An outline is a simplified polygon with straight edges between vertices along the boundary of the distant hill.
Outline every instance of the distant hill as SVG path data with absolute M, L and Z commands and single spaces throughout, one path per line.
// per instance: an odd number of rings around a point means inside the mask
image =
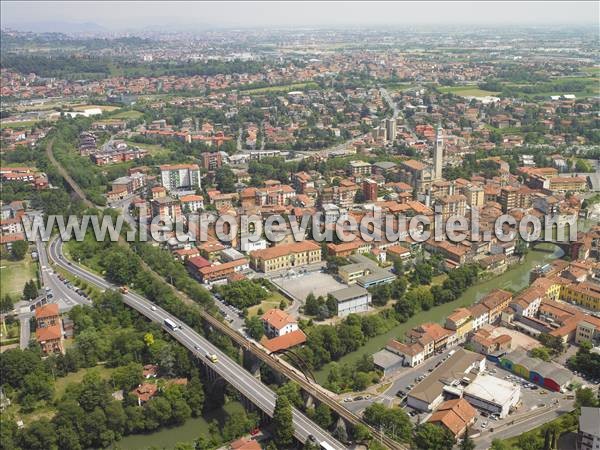
M 7 23 L 3 25 L 4 27 L 19 31 L 27 31 L 39 33 L 63 33 L 67 34 L 76 33 L 84 33 L 88 32 L 95 33 L 107 31 L 105 30 L 107 29 L 93 22 L 78 23 L 62 21 L 43 21 L 39 22 Z

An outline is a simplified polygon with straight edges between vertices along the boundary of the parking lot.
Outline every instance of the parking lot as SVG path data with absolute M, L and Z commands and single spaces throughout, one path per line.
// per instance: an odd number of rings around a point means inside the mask
M 483 432 L 492 431 L 498 427 L 511 425 L 515 418 L 523 416 L 535 415 L 533 412 L 537 410 L 540 412 L 556 408 L 561 401 L 565 401 L 567 394 L 563 394 L 559 392 L 553 392 L 532 383 L 511 373 L 496 365 L 488 363 L 486 373 L 488 374 L 514 383 L 520 385 L 520 403 L 518 407 L 506 417 L 501 419 L 497 417 L 489 415 L 481 410 L 477 410 L 477 416 L 473 431 Z
M 554 409 L 566 407 L 573 404 L 573 399 L 566 398 L 572 393 L 553 392 L 531 383 L 526 380 L 516 376 L 502 368 L 488 361 L 486 365 L 486 374 L 519 384 L 521 388 L 521 401 L 519 407 L 505 418 L 501 419 L 495 417 L 491 417 L 485 412 L 477 410 L 476 422 L 472 428 L 473 432 L 487 433 L 500 427 L 509 427 L 516 418 L 524 416 L 535 416 L 536 412 L 541 413 Z M 397 391 L 405 393 L 421 378 L 428 375 L 438 363 L 447 357 L 447 351 L 430 359 L 420 366 L 413 369 L 409 368 L 403 369 L 401 374 L 395 378 L 394 383 L 385 394 L 389 398 L 395 396 L 394 403 L 398 404 L 403 396 L 396 396 Z M 411 408 L 405 405 L 403 407 L 411 417 L 411 421 L 418 423 L 426 419 L 429 414 Z

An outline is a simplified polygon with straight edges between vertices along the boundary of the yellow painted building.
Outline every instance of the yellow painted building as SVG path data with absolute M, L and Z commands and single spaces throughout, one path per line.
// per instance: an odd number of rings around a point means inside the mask
M 563 287 L 561 294 L 561 299 L 564 301 L 572 302 L 594 311 L 600 311 L 600 286 L 590 282 L 584 282 L 582 283 L 576 283 Z
M 445 328 L 455 331 L 457 341 L 461 342 L 465 340 L 467 335 L 473 330 L 473 318 L 470 311 L 465 308 L 459 308 L 455 310 L 448 316 L 445 323 Z
M 321 261 L 321 247 L 316 243 L 312 241 L 302 241 L 289 244 L 279 245 L 262 250 L 254 251 L 250 253 L 251 263 L 254 268 L 263 272 L 268 273 L 280 270 L 285 270 L 310 264 L 316 263 Z
M 338 274 L 341 279 L 347 284 L 351 284 L 356 283 L 357 279 L 365 275 L 368 271 L 368 265 L 361 263 L 357 263 L 353 264 L 349 264 L 342 266 L 338 267 Z

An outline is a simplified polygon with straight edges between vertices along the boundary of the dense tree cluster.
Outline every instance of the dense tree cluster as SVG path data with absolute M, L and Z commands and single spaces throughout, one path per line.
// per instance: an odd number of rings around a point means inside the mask
M 586 342 L 581 343 L 576 355 L 572 357 L 568 360 L 567 364 L 570 369 L 590 378 L 596 379 L 600 379 L 600 355 L 596 353 L 591 352 L 591 345 Z
M 109 290 L 99 296 L 92 307 L 76 306 L 69 313 L 76 333 L 74 345 L 70 346 L 65 354 L 54 355 L 44 359 L 37 348 L 23 350 L 10 350 L 0 354 L 0 367 L 2 374 L 2 386 L 6 394 L 19 404 L 22 412 L 34 411 L 42 403 L 55 407 L 56 413 L 51 420 L 43 419 L 36 420 L 20 432 L 13 425 L 12 418 L 3 425 L 3 448 L 52 449 L 74 449 L 94 447 L 105 447 L 127 434 L 154 430 L 162 426 L 180 424 L 193 415 L 201 415 L 204 405 L 204 393 L 202 384 L 186 349 L 163 339 L 160 327 L 145 320 L 124 305 L 120 294 Z M 142 363 L 158 363 L 161 376 L 191 378 L 187 386 L 166 383 L 158 394 L 140 408 L 137 399 L 130 391 L 142 381 Z M 54 379 L 83 368 L 90 368 L 102 361 L 108 367 L 115 367 L 108 380 L 95 369 L 88 370 L 81 383 L 70 383 L 61 398 L 55 398 Z M 113 399 L 111 393 L 120 389 L 125 393 L 123 401 Z
M 325 387 L 330 390 L 337 393 L 349 390 L 356 391 L 362 391 L 372 384 L 378 382 L 381 378 L 380 374 L 376 369 L 371 355 L 364 355 L 359 360 L 351 364 L 344 364 L 340 366 L 336 363 L 332 363 Z
M 250 307 L 258 304 L 267 298 L 269 294 L 268 287 L 264 286 L 262 280 L 240 280 L 223 285 L 214 287 L 215 292 L 222 296 L 223 300 L 236 307 L 242 309 Z M 268 284 L 268 279 L 264 281 Z
M 384 431 L 386 435 L 400 442 L 410 442 L 412 435 L 412 425 L 406 412 L 400 408 L 388 408 L 379 403 L 373 403 L 364 410 L 363 417 L 366 422 L 375 427 L 380 428 Z
M 312 368 L 318 369 L 328 362 L 337 360 L 344 355 L 357 349 L 365 343 L 367 339 L 386 332 L 397 323 L 393 317 L 393 313 L 388 311 L 378 315 L 360 316 L 351 313 L 340 323 L 336 325 L 315 325 L 311 327 L 305 327 L 308 336 L 307 343 L 304 347 L 297 349 L 296 353 Z

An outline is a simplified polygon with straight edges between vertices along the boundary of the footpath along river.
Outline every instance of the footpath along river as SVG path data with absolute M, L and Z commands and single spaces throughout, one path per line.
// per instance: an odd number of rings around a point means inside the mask
M 355 362 L 365 354 L 372 354 L 384 347 L 387 341 L 392 338 L 402 337 L 407 330 L 424 322 L 437 322 L 442 323 L 449 314 L 456 308 L 471 305 L 495 288 L 509 288 L 514 291 L 518 291 L 526 287 L 529 283 L 529 274 L 531 269 L 539 264 L 544 264 L 563 256 L 563 252 L 559 247 L 549 243 L 545 243 L 528 252 L 523 262 L 513 267 L 502 275 L 478 283 L 470 287 L 455 301 L 432 308 L 428 311 L 421 311 L 404 323 L 397 325 L 386 333 L 372 338 L 366 344 L 355 351 L 346 355 L 336 362 L 340 364 Z M 322 385 L 326 380 L 331 366 L 331 362 L 315 373 L 316 380 Z

